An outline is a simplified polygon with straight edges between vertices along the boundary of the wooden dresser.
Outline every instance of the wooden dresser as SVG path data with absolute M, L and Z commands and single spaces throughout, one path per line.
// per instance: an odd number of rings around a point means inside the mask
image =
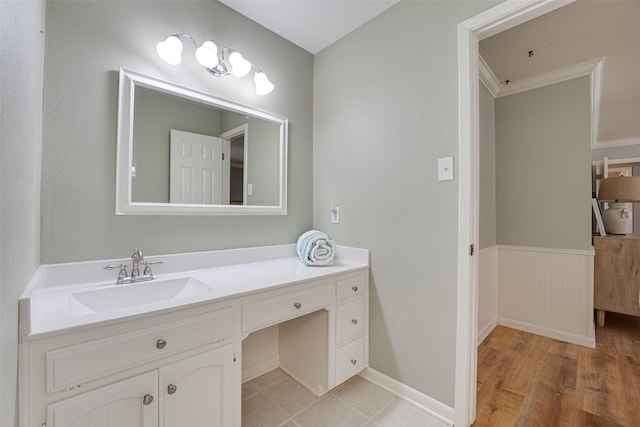
M 597 311 L 597 323 L 600 327 L 604 325 L 606 311 L 626 314 L 640 317 L 640 236 L 639 235 L 594 237 L 595 258 L 594 263 L 594 307 Z

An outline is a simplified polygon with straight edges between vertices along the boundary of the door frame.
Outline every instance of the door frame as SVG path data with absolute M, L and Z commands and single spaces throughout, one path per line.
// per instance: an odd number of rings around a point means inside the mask
M 243 205 L 247 205 L 248 189 L 247 182 L 248 184 L 248 165 L 249 157 L 248 159 L 249 143 L 249 133 L 248 122 L 238 126 L 220 134 L 220 138 L 230 141 L 234 138 L 240 135 L 243 135 L 244 147 L 243 172 Z M 229 162 L 225 162 L 225 176 L 228 177 L 230 183 L 230 167 L 231 149 L 229 144 L 228 153 Z M 229 203 L 229 197 L 227 197 L 227 203 Z
M 474 243 L 477 247 L 479 219 L 479 41 L 516 26 L 571 3 L 576 0 L 507 0 L 502 3 L 463 22 L 458 25 L 458 95 L 459 117 L 459 185 L 458 228 L 458 272 L 455 388 L 454 405 L 455 409 L 454 424 L 458 426 L 469 426 L 475 419 L 476 406 L 477 350 L 478 256 L 470 256 L 470 248 Z

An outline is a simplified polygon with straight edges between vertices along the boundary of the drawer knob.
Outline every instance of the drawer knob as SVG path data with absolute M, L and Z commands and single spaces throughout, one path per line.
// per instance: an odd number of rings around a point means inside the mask
M 174 394 L 177 390 L 177 386 L 174 384 L 169 384 L 167 388 L 168 395 L 169 394 Z
M 355 326 L 356 325 L 358 324 L 358 319 L 354 318 L 353 320 L 352 318 L 352 322 Z
M 350 361 L 352 365 L 356 365 L 357 364 L 357 360 L 355 359 L 351 359 L 351 361 Z
M 159 339 L 158 341 L 157 339 L 156 345 L 157 349 L 164 349 L 166 346 L 167 342 L 163 339 Z
M 146 405 L 150 405 L 153 401 L 154 400 L 153 396 L 149 394 L 145 394 L 143 397 L 143 404 Z
M 352 286 L 352 291 L 354 292 L 358 292 L 358 288 L 359 290 L 358 286 Z
M 301 304 L 300 302 L 296 302 L 295 301 L 294 306 L 296 309 L 300 309 L 301 308 Z

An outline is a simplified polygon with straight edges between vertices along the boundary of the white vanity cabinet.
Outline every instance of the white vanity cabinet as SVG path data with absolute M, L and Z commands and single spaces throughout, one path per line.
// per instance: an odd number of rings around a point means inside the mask
M 233 345 L 226 345 L 160 368 L 156 370 L 124 380 L 48 405 L 46 426 L 54 427 L 177 427 L 181 426 L 198 427 L 223 427 L 233 425 Z
M 187 358 L 179 362 L 160 368 L 160 386 L 159 397 L 160 408 L 159 427 L 178 427 L 182 426 L 197 427 L 224 427 L 233 425 L 233 384 L 234 380 L 233 369 L 233 345 L 226 346 Z
M 336 319 L 336 351 L 335 355 L 336 373 L 335 382 L 337 386 L 355 375 L 368 366 L 368 278 L 366 274 L 360 273 L 338 279 L 336 283 L 337 312 Z
M 73 267 L 51 267 L 40 273 L 21 300 L 21 316 L 20 355 L 20 427 L 241 427 L 242 382 L 279 367 L 317 395 L 322 395 L 368 367 L 368 301 L 369 251 L 352 248 L 341 248 L 345 258 L 330 267 L 315 268 L 302 265 L 296 257 L 269 258 L 276 251 L 295 254 L 294 244 L 279 247 L 239 251 L 266 260 L 197 269 L 179 275 L 190 277 L 209 291 L 174 303 L 171 299 L 163 305 L 122 306 L 120 310 L 78 314 L 69 310 L 69 302 L 75 294 L 104 289 L 99 286 L 45 282 L 57 277 L 75 277 Z M 194 269 L 194 257 L 202 256 L 202 264 L 217 260 L 223 264 L 238 251 L 176 256 L 173 261 L 184 259 Z M 80 271 L 100 271 L 104 261 L 79 265 Z M 152 293 L 154 284 L 167 283 L 171 278 L 136 286 Z
M 193 427 L 234 426 L 236 406 L 235 387 L 237 351 L 234 340 L 236 307 L 216 308 L 212 306 L 155 316 L 118 325 L 112 325 L 21 344 L 23 394 L 30 397 L 21 402 L 22 411 L 21 426 L 72 427 L 178 427 L 186 425 Z M 100 338 L 87 340 L 97 334 Z
M 58 402 L 48 405 L 47 409 L 46 422 L 47 427 L 157 427 L 158 423 L 158 401 L 155 397 L 158 389 L 158 376 L 154 371 L 131 378 Z

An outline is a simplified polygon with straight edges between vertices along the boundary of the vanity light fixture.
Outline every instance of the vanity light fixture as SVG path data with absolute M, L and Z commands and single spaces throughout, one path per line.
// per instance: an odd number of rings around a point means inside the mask
M 274 85 L 260 69 L 254 64 L 243 57 L 241 53 L 233 49 L 225 47 L 220 51 L 214 41 L 207 40 L 199 47 L 197 43 L 190 35 L 183 33 L 171 35 L 156 45 L 156 50 L 159 56 L 166 62 L 172 65 L 177 65 L 181 63 L 183 46 L 183 39 L 190 39 L 196 48 L 195 54 L 196 60 L 212 74 L 217 77 L 232 75 L 239 78 L 248 75 L 253 69 L 254 75 L 254 82 L 256 86 L 256 93 L 259 95 L 265 95 L 273 91 Z

